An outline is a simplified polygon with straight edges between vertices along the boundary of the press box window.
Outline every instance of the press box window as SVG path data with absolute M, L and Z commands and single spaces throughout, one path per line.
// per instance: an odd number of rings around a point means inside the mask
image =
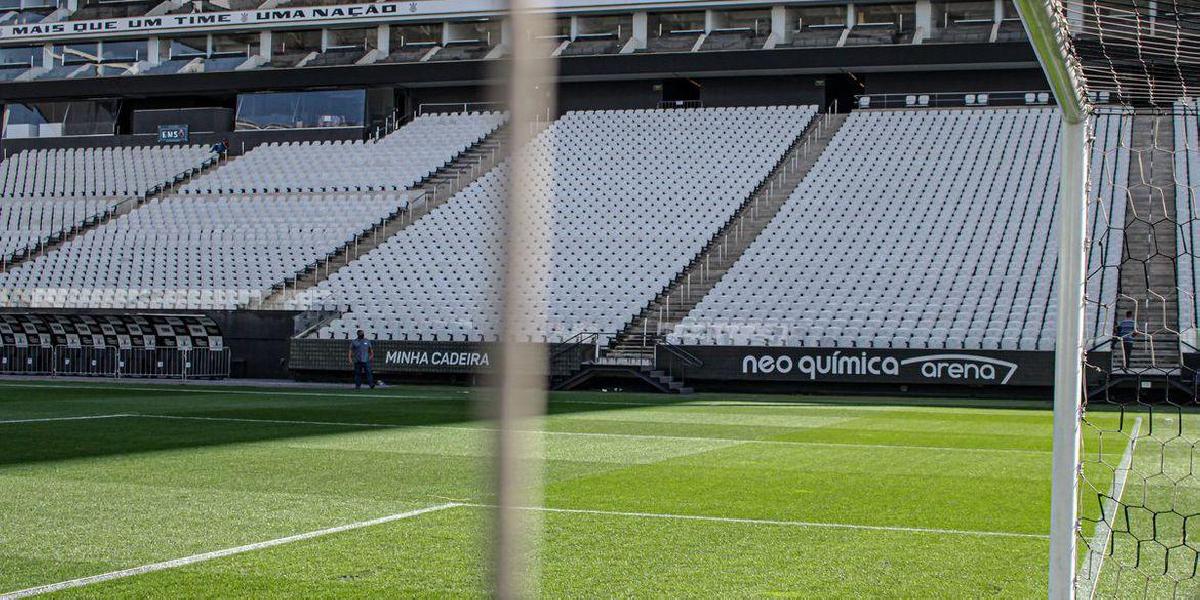
M 364 90 L 243 94 L 239 96 L 236 119 L 236 130 L 346 127 L 362 127 L 364 122 L 366 94 Z

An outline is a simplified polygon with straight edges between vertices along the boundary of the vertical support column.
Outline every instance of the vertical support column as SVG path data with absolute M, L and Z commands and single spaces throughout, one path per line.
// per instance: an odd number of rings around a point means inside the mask
M 922 39 L 930 37 L 933 31 L 933 15 L 932 4 L 930 0 L 917 0 L 915 4 L 915 12 L 914 16 L 915 22 L 915 29 L 917 33 Z
M 273 46 L 272 34 L 270 30 L 262 30 L 259 35 L 259 56 L 261 56 L 264 62 L 269 62 L 272 60 Z
M 846 23 L 847 29 L 852 29 L 856 24 L 857 15 L 856 12 L 856 7 L 854 3 L 848 3 L 847 6 Z
M 157 36 L 151 36 L 147 41 L 146 55 L 145 59 L 148 64 L 152 66 L 156 66 L 160 64 L 160 38 Z
M 713 30 L 722 26 L 719 22 L 719 16 L 716 10 L 708 9 L 705 12 L 704 30 L 706 34 L 711 33 Z
M 376 49 L 378 49 L 381 57 L 385 57 L 390 54 L 390 26 L 387 24 L 380 24 L 377 29 Z
M 579 33 L 580 25 L 580 17 L 577 15 L 571 15 L 570 20 L 569 38 L 572 42 L 576 40 Z
M 772 36 L 777 44 L 790 44 L 793 40 L 793 30 L 791 18 L 791 14 L 787 5 L 776 5 L 771 7 L 771 26 Z
M 1080 459 L 1081 401 L 1083 390 L 1083 339 L 1086 254 L 1086 205 L 1088 162 L 1087 118 L 1074 122 L 1064 117 L 1061 140 L 1061 168 L 1059 220 L 1058 300 L 1059 320 L 1056 344 L 1050 537 L 1049 596 L 1050 600 L 1069 600 L 1075 597 L 1078 469 Z
M 648 27 L 648 13 L 644 11 L 634 12 L 632 19 L 632 37 L 634 41 L 634 49 L 643 49 L 647 48 L 649 36 Z

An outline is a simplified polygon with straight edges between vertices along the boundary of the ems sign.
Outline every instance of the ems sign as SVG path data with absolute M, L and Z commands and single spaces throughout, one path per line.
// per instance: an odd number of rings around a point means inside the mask
M 183 144 L 189 141 L 189 125 L 158 125 L 158 143 L 165 144 Z

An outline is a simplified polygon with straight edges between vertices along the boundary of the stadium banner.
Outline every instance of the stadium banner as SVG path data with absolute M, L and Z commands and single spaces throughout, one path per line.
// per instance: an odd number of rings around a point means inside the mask
M 202 33 L 208 31 L 264 29 L 278 27 L 345 25 L 357 23 L 375 25 L 383 23 L 446 18 L 461 19 L 504 15 L 508 4 L 503 0 L 421 0 L 415 1 L 367 3 L 323 6 L 286 6 L 249 10 L 129 17 L 44 23 L 13 24 L 0 26 L 0 43 L 77 38 L 98 38 L 142 33 L 151 34 L 175 31 Z M 650 8 L 658 5 L 679 6 L 679 1 L 649 0 L 544 0 L 546 11 L 584 11 L 617 7 Z M 692 0 L 689 4 L 704 5 L 710 2 Z
M 372 340 L 374 352 L 373 371 L 377 374 L 425 373 L 476 373 L 489 371 L 494 367 L 497 347 L 494 343 Z M 291 344 L 289 368 L 294 371 L 352 372 L 353 368 L 349 358 L 350 340 L 304 339 L 293 339 Z
M 161 144 L 181 144 L 189 142 L 189 126 L 185 124 L 178 124 L 174 125 L 158 125 L 158 136 L 157 141 Z
M 739 381 L 826 383 L 917 384 L 991 386 L 1052 386 L 1054 357 L 1052 352 L 993 351 L 942 349 L 891 349 L 680 346 L 704 364 L 688 373 L 689 379 Z M 670 359 L 666 350 L 661 347 L 657 350 L 660 362 Z

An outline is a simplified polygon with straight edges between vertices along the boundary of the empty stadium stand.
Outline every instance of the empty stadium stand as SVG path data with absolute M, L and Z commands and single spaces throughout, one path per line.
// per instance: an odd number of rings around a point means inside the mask
M 265 175 L 242 165 L 254 152 L 181 186 L 180 193 L 167 195 L 89 231 L 30 262 L 19 264 L 0 276 L 0 305 L 53 307 L 230 309 L 262 301 L 278 284 L 321 261 L 407 209 L 410 195 L 400 189 L 431 175 L 503 122 L 505 116 L 498 114 L 437 115 L 418 118 L 377 143 L 350 145 L 363 149 L 351 158 L 368 164 L 364 167 L 331 150 L 337 145 L 297 145 L 307 151 L 304 161 L 283 162 L 284 168 Z M 326 184 L 315 190 L 296 181 L 318 181 L 310 175 L 322 158 L 337 162 L 325 177 L 342 176 L 344 181 L 370 172 L 399 184 L 375 186 L 389 191 L 366 191 L 367 184 L 342 193 L 327 191 L 339 187 Z M 205 180 L 233 181 L 243 176 L 260 181 L 265 193 L 219 192 L 199 183 Z M 275 153 L 268 149 L 251 166 L 275 165 Z M 371 155 L 383 155 L 384 161 L 369 162 Z
M 549 305 L 544 316 L 548 331 L 534 325 L 544 317 L 532 315 L 522 330 L 532 340 L 564 340 L 582 332 L 612 333 L 621 329 L 703 249 L 777 163 L 816 114 L 815 106 L 633 111 L 570 112 L 537 137 L 537 150 L 551 156 L 544 165 L 544 189 L 551 194 L 550 239 L 544 242 L 551 253 Z M 475 182 L 448 202 L 297 299 L 297 307 L 349 305 L 351 310 L 319 331 L 318 337 L 343 338 L 360 326 L 385 339 L 442 340 L 485 340 L 497 337 L 499 230 L 508 169 L 503 165 Z
M 299 293 L 324 281 L 336 272 L 374 249 L 401 230 L 452 198 L 456 194 L 503 161 L 509 148 L 509 129 L 505 127 L 493 132 L 469 149 L 456 156 L 453 161 L 423 179 L 411 189 L 408 195 L 410 201 L 405 210 L 399 211 L 371 229 L 363 232 L 333 253 L 308 266 L 302 271 L 274 286 L 271 294 L 263 300 L 259 308 L 290 308 Z
M 868 111 L 853 113 L 819 161 L 773 221 L 705 299 L 676 327 L 670 341 L 687 344 L 1047 350 L 1054 344 L 1055 302 L 1053 279 L 1056 254 L 1053 217 L 1057 187 L 1056 138 L 1059 118 L 1053 109 L 966 109 L 962 110 Z M 1102 156 L 1116 158 L 1118 137 L 1108 131 L 1122 121 L 1120 116 L 1102 121 L 1097 139 L 1105 141 Z M 1111 281 L 1100 293 L 1111 307 L 1117 294 Z
M 676 278 L 650 302 L 612 342 L 608 355 L 614 357 L 644 358 L 653 354 L 666 333 L 695 307 L 719 281 L 774 217 L 819 158 L 848 115 L 825 113 L 811 123 L 808 129 L 793 145 L 771 174 L 746 201 L 738 212 Z
M 261 298 L 273 284 L 298 271 L 401 208 L 405 199 L 394 193 L 370 194 L 296 194 L 217 196 L 174 195 L 155 200 L 99 228 L 93 229 L 48 254 L 0 275 L 0 295 L 7 296 L 7 305 L 50 307 L 194 309 L 230 309 Z
M 172 182 L 183 173 L 193 170 L 212 157 L 211 151 L 203 146 L 155 146 L 147 147 L 92 148 L 26 151 L 20 152 L 0 163 L 0 192 L 5 197 L 113 197 L 139 195 L 158 187 Z
M 0 272 L 5 271 L 39 251 L 43 251 L 72 234 L 98 224 L 153 194 L 172 187 L 216 164 L 220 159 L 201 146 L 179 147 L 88 149 L 21 152 L 0 164 L 4 193 L 0 210 Z
M 424 115 L 377 141 L 266 144 L 253 149 L 228 166 L 190 183 L 182 191 L 193 194 L 248 194 L 313 192 L 384 191 L 405 190 L 450 162 L 452 158 L 500 127 L 507 118 L 501 113 Z

